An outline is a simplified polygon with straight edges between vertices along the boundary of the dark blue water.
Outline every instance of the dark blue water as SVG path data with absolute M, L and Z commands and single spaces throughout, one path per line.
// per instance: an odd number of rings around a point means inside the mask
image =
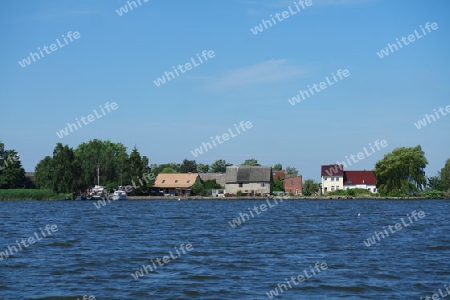
M 36 231 L 42 239 L 7 258 L 0 261 L 0 299 L 76 299 L 91 295 L 98 299 L 269 299 L 267 294 L 279 284 L 284 290 L 276 299 L 419 299 L 445 289 L 450 283 L 450 201 L 427 200 L 417 201 L 329 200 L 319 201 L 285 200 L 257 215 L 233 229 L 228 223 L 242 213 L 248 213 L 248 209 L 268 202 L 223 200 L 203 201 L 131 201 L 113 202 L 98 210 L 90 201 L 49 202 L 37 201 L 0 201 L 0 251 L 4 251 L 22 238 L 32 237 Z M 193 245 L 191 251 L 180 252 L 180 256 L 136 280 L 131 274 L 158 258 L 174 253 L 184 243 Z M 384 227 L 401 223 L 401 217 L 409 225 L 368 247 L 362 242 Z M 405 216 L 415 210 L 425 212 L 425 217 L 411 223 Z M 44 238 L 40 232 L 47 224 L 55 224 L 59 230 Z M 311 278 L 288 286 L 286 281 L 306 272 Z M 313 276 L 310 268 L 317 262 L 327 264 L 328 268 Z

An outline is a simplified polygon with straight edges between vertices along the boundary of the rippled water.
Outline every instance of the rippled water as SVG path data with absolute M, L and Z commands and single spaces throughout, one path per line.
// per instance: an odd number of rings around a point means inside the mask
M 115 201 L 98 210 L 91 201 L 10 201 L 0 202 L 0 251 L 5 251 L 10 246 L 17 246 L 16 240 L 27 239 L 37 233 L 42 239 L 7 258 L 0 261 L 0 299 L 82 299 L 83 295 L 91 295 L 99 299 L 269 299 L 267 293 L 284 283 L 287 287 L 276 299 L 420 299 L 450 285 L 450 201 L 429 200 L 413 201 L 334 200 L 310 201 L 284 200 L 251 217 L 248 209 L 268 203 L 264 200 L 157 201 Z M 151 272 L 136 280 L 132 275 L 144 265 L 175 252 L 183 243 L 192 245 L 193 249 Z M 362 242 L 378 231 L 401 222 L 402 217 L 408 226 L 368 247 Z M 235 228 L 228 224 L 241 213 L 248 213 L 250 219 Z M 415 210 L 425 212 L 425 217 L 411 223 L 405 216 Z M 288 286 L 286 280 L 306 273 L 312 278 Z M 325 262 L 328 268 L 313 276 L 310 269 L 317 262 Z M 48 225 L 57 224 L 57 231 L 43 238 L 40 229 Z

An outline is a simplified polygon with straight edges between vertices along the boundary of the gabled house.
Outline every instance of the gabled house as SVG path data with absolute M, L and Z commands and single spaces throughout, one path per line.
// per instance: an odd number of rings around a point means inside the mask
M 344 171 L 344 189 L 355 188 L 359 188 L 366 189 L 375 194 L 377 191 L 376 185 L 377 181 L 373 171 L 369 171 L 363 170 L 365 171 Z
M 261 166 L 228 166 L 226 169 L 226 174 L 225 193 L 231 195 L 236 195 L 240 190 L 244 195 L 251 196 L 263 196 L 272 194 L 272 188 L 273 180 L 271 167 Z
M 155 182 L 151 188 L 151 195 L 160 196 L 191 196 L 191 189 L 192 185 L 201 180 L 198 173 L 177 173 L 175 174 L 160 174 L 156 177 Z
M 336 165 L 321 165 L 321 177 L 322 189 L 322 193 L 325 194 L 330 191 L 341 190 L 344 188 L 344 166 L 335 164 Z
M 301 175 L 297 176 L 288 178 L 285 178 L 284 183 L 284 187 L 285 193 L 289 194 L 298 195 L 302 195 L 302 176 Z

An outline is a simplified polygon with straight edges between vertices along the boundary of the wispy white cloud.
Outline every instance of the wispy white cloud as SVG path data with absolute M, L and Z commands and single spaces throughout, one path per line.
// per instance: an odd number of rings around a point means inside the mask
M 223 89 L 248 86 L 253 85 L 277 82 L 293 78 L 301 74 L 305 73 L 305 70 L 296 65 L 289 63 L 287 60 L 282 59 L 278 60 L 270 60 L 246 67 L 230 71 L 221 75 L 213 80 L 212 89 Z

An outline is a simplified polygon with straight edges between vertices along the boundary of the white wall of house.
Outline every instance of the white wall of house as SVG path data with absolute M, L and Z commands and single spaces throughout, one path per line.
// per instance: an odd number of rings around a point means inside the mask
M 358 184 L 354 185 L 345 185 L 345 189 L 359 188 L 368 190 L 373 193 L 376 193 L 377 191 L 376 185 Z
M 324 194 L 327 192 L 339 190 L 343 190 L 344 189 L 343 180 L 343 176 L 322 176 L 322 181 L 321 179 L 322 187 L 322 193 Z
M 254 192 L 262 194 L 270 194 L 270 182 L 258 182 L 256 183 L 242 183 L 242 187 L 241 185 L 240 187 L 238 183 L 226 183 L 225 188 L 225 193 L 232 194 L 237 194 L 237 191 L 240 190 L 244 193 L 254 194 L 252 193 Z

